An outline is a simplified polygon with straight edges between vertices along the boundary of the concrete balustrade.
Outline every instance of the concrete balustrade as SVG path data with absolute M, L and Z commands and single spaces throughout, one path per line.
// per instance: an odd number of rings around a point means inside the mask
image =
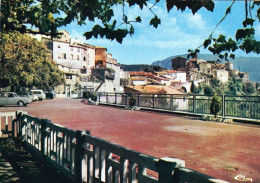
M 219 180 L 193 170 L 185 168 L 185 161 L 173 158 L 156 158 L 112 143 L 91 135 L 89 131 L 77 131 L 66 128 L 62 126 L 51 123 L 51 121 L 46 119 L 40 119 L 36 117 L 30 116 L 22 112 L 19 112 L 14 115 L 7 113 L 0 113 L 2 117 L 14 116 L 12 127 L 16 129 L 12 134 L 21 138 L 24 142 L 29 151 L 43 160 L 47 164 L 66 177 L 72 182 L 84 182 L 91 183 L 95 182 L 132 183 L 172 183 L 177 182 L 184 183 L 225 183 L 225 181 Z

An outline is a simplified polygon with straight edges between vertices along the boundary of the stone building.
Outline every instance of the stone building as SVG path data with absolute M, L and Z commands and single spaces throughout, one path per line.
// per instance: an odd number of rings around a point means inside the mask
M 172 70 L 183 71 L 185 71 L 187 63 L 187 59 L 186 59 L 182 57 L 177 57 L 171 60 L 172 62 Z

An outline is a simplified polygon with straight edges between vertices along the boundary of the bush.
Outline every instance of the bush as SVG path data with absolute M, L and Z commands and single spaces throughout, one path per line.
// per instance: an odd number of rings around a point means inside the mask
M 191 93 L 196 93 L 197 91 L 197 87 L 195 85 L 194 81 L 192 81 L 190 89 Z
M 207 85 L 206 85 L 204 89 L 204 94 L 207 95 L 214 95 L 214 91 L 213 88 Z
M 96 93 L 91 93 L 91 98 L 95 103 L 97 100 L 97 98 Z
M 132 107 L 136 105 L 136 99 L 133 94 L 132 96 L 131 94 L 130 100 L 129 98 L 129 103 L 130 107 Z
M 218 113 L 221 109 L 221 101 L 220 97 L 217 96 L 217 95 L 214 95 L 213 99 L 212 97 L 212 101 L 210 107 L 210 111 L 213 115 L 214 114 L 215 119 Z
M 87 99 L 87 101 L 90 97 L 90 92 L 88 91 L 83 93 L 83 97 Z

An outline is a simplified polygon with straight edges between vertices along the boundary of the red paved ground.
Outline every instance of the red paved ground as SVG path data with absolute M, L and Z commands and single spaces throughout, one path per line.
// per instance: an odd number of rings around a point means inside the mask
M 218 178 L 235 183 L 234 177 L 241 174 L 253 179 L 253 182 L 260 182 L 260 126 L 236 124 L 228 124 L 213 122 L 206 122 L 188 117 L 169 114 L 162 114 L 153 112 L 139 111 L 133 111 L 104 106 L 92 106 L 81 103 L 79 99 L 55 99 L 32 103 L 27 108 L 8 107 L 0 108 L 0 111 L 14 111 L 18 109 L 26 110 L 30 114 L 38 117 L 51 119 L 54 122 L 70 128 L 84 130 L 90 130 L 92 135 L 108 140 L 143 153 L 158 157 L 173 157 L 185 160 L 187 167 Z

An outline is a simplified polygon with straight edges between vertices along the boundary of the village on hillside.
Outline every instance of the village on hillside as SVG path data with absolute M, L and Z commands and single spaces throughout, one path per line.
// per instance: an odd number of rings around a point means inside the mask
M 202 86 L 209 86 L 213 85 L 221 90 L 226 86 L 231 87 L 229 81 L 235 79 L 241 83 L 249 83 L 250 87 L 257 88 L 256 83 L 250 82 L 248 73 L 238 71 L 233 69 L 233 63 L 229 62 L 225 63 L 218 63 L 215 61 L 209 61 L 197 58 L 188 59 L 180 57 L 172 58 L 172 69 L 170 70 L 159 69 L 152 72 L 138 71 L 124 71 L 112 54 L 107 52 L 107 48 L 104 47 L 91 45 L 78 40 L 79 39 L 72 39 L 70 33 L 62 29 L 60 37 L 52 39 L 47 36 L 30 34 L 33 38 L 46 44 L 48 49 L 52 50 L 52 57 L 55 63 L 64 74 L 65 82 L 66 83 L 55 88 L 58 97 L 82 97 L 86 91 L 95 92 L 120 93 L 124 92 L 135 93 L 172 94 L 200 93 L 207 94 L 214 94 L 210 92 L 208 93 L 202 91 Z M 237 94 L 236 90 L 235 88 L 235 93 L 230 94 Z M 196 87 L 196 92 L 193 88 Z

